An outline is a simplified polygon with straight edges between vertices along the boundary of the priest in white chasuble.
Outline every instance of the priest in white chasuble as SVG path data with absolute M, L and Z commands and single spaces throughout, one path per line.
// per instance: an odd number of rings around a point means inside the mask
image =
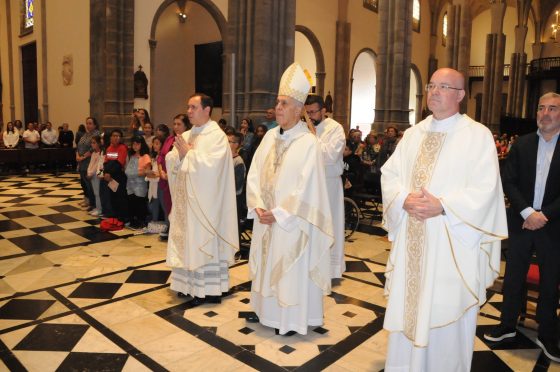
M 381 177 L 384 212 L 383 225 L 393 246 L 387 263 L 385 291 L 388 301 L 383 327 L 390 332 L 385 371 L 470 371 L 478 310 L 486 300 L 486 290 L 499 275 L 501 240 L 507 237 L 506 213 L 496 150 L 491 132 L 484 126 L 459 113 L 459 105 L 465 94 L 463 75 L 456 70 L 446 68 L 435 71 L 426 87 L 428 108 L 434 113 L 418 124 L 408 129 L 393 154 L 381 169 Z
M 249 262 L 252 283 L 251 294 L 251 306 L 257 315 L 256 319 L 266 326 L 275 328 L 278 334 L 306 334 L 309 326 L 323 325 L 323 296 L 329 294 L 331 289 L 330 266 L 330 250 L 333 243 L 333 231 L 323 163 L 320 148 L 316 138 L 300 118 L 303 113 L 303 107 L 310 85 L 300 65 L 295 62 L 284 72 L 280 84 L 276 107 L 276 118 L 279 126 L 267 132 L 256 152 L 247 177 L 247 193 L 248 217 L 254 219 L 254 223 Z
M 345 231 L 344 225 L 345 221 L 344 210 L 344 194 L 341 175 L 342 176 L 344 166 L 343 159 L 343 154 L 346 142 L 345 133 L 341 124 L 330 118 L 326 117 L 326 109 L 322 96 L 311 94 L 307 98 L 305 104 L 305 109 L 308 116 L 313 125 L 312 129 L 318 140 L 323 158 L 333 225 L 335 241 L 331 251 L 331 278 L 341 278 L 346 268 L 344 253 Z
M 238 231 L 233 162 L 230 148 L 227 138 L 215 121 L 211 121 L 212 99 L 206 95 L 197 93 L 189 98 L 187 115 L 193 127 L 176 138 L 173 151 L 166 158 L 167 171 L 176 175 L 173 179 L 173 206 L 170 216 L 170 228 L 168 241 L 167 264 L 172 268 L 171 281 L 171 290 L 179 292 L 180 296 L 191 295 L 195 304 L 205 302 L 219 303 L 221 295 L 229 290 L 228 266 L 234 263 L 234 256 L 238 248 Z

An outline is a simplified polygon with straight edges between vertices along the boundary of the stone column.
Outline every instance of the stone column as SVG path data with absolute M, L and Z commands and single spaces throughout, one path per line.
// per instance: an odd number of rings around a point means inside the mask
M 515 31 L 516 38 L 515 45 L 515 52 L 511 54 L 507 102 L 506 115 L 512 117 L 521 118 L 523 111 L 523 100 L 525 87 L 526 71 L 527 55 L 523 49 L 527 32 L 527 27 L 516 26 Z M 518 51 L 518 44 L 521 44 L 521 51 Z
M 117 128 L 126 129 L 130 121 L 130 116 L 133 106 L 133 72 L 134 24 L 134 0 L 98 0 L 90 2 L 90 107 L 91 115 L 97 118 L 104 128 L 108 129 Z
M 527 31 L 527 26 L 528 16 L 531 6 L 531 0 L 518 1 L 517 13 L 518 19 L 518 24 L 515 28 L 515 49 L 511 56 L 507 103 L 506 115 L 512 117 L 521 118 L 523 114 L 524 93 L 525 87 L 526 71 L 527 55 L 524 50 Z
M 466 95 L 468 98 L 468 76 L 470 61 L 471 38 L 472 28 L 472 18 L 468 1 L 464 0 L 455 0 L 453 4 L 448 7 L 448 34 L 446 47 L 447 61 L 447 66 L 460 71 L 465 77 L 465 87 Z M 466 112 L 467 104 L 466 97 L 461 103 L 461 112 Z
M 333 107 L 333 119 L 342 124 L 347 133 L 350 127 L 349 118 L 349 109 L 350 65 L 350 40 L 351 30 L 350 23 L 345 21 L 337 20 L 336 25 L 335 61 L 335 73 Z
M 491 33 L 487 35 L 486 45 L 485 68 L 484 72 L 481 122 L 485 124 L 494 132 L 499 132 L 500 127 L 500 123 L 504 62 L 505 46 L 506 38 L 502 31 L 503 27 L 503 22 L 506 6 L 505 1 L 497 0 L 491 4 Z
M 377 84 L 375 118 L 374 128 L 379 132 L 383 131 L 388 125 L 394 125 L 400 128 L 405 128 L 409 126 L 409 107 L 408 103 L 410 84 L 411 56 L 412 26 L 412 1 L 406 0 L 379 0 L 379 48 L 377 70 Z
M 295 0 L 286 0 L 281 2 L 273 0 L 230 0 L 228 7 L 228 32 L 229 38 L 225 50 L 227 54 L 235 53 L 235 86 L 237 119 L 249 116 L 254 119 L 256 125 L 264 119 L 264 114 L 268 108 L 274 107 L 277 96 L 279 83 L 282 73 L 294 60 L 295 34 Z M 230 110 L 229 102 L 231 98 L 230 89 L 231 74 L 229 66 L 224 81 L 224 115 L 229 114 Z

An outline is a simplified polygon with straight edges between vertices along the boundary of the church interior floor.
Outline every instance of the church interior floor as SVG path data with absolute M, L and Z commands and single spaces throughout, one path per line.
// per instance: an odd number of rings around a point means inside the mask
M 241 259 L 230 269 L 231 291 L 219 304 L 190 305 L 189 299 L 179 298 L 169 288 L 170 270 L 165 264 L 166 246 L 153 235 L 139 235 L 128 229 L 117 232 L 103 232 L 98 229 L 99 221 L 77 206 L 82 196 L 77 174 L 64 174 L 57 177 L 39 174 L 26 177 L 13 176 L 0 178 L 0 370 L 21 371 L 53 371 L 58 370 L 149 371 L 243 371 L 248 370 L 287 371 L 380 371 L 384 368 L 387 334 L 382 328 L 386 302 L 383 296 L 384 270 L 390 244 L 378 228 L 365 227 L 353 235 L 346 246 L 347 273 L 334 284 L 332 295 L 324 298 L 325 319 L 323 327 L 310 327 L 307 335 L 279 336 L 271 329 L 245 320 L 250 308 L 250 285 L 247 262 Z M 480 311 L 472 371 L 560 371 L 560 365 L 550 362 L 535 343 L 534 323 L 528 321 L 512 342 L 488 343 L 481 336 L 490 326 L 498 322 L 501 300 L 499 291 L 490 290 L 490 300 Z M 535 303 L 530 301 L 527 307 L 534 312 Z

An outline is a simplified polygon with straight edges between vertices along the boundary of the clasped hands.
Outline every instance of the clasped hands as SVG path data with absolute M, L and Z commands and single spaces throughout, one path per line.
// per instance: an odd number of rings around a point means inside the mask
M 410 216 L 422 221 L 441 214 L 444 210 L 442 205 L 438 198 L 431 194 L 423 187 L 421 191 L 409 193 L 403 205 L 403 208 Z
M 540 229 L 545 226 L 548 221 L 547 217 L 541 212 L 540 211 L 536 211 L 527 217 L 522 226 L 522 229 L 532 230 L 536 230 Z
M 271 211 L 266 210 L 259 208 L 255 208 L 255 210 L 259 218 L 259 222 L 262 224 L 271 225 L 275 222 L 276 222 L 275 218 Z
M 183 159 L 186 154 L 193 148 L 193 144 L 186 141 L 185 140 L 182 136 L 183 135 L 178 135 L 176 139 L 174 144 L 178 151 L 181 159 Z

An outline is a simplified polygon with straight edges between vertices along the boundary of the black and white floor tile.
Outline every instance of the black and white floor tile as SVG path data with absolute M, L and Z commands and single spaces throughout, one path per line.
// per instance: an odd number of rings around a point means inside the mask
M 0 179 L 0 370 L 21 371 L 64 371 L 68 370 L 109 371 L 244 371 L 254 370 L 277 371 L 381 371 L 384 366 L 387 334 L 382 328 L 385 300 L 383 296 L 384 271 L 390 245 L 375 222 L 361 227 L 346 245 L 347 269 L 344 278 L 334 283 L 332 294 L 324 299 L 325 319 L 322 327 L 310 327 L 307 335 L 279 336 L 273 330 L 245 320 L 250 309 L 250 286 L 246 261 L 240 260 L 230 270 L 231 292 L 218 304 L 191 305 L 188 299 L 178 298 L 169 288 L 170 269 L 164 265 L 166 246 L 151 235 L 136 235 L 130 230 L 109 233 L 98 230 L 99 220 L 89 216 L 78 204 L 82 197 L 76 173 L 57 176 L 37 175 L 26 177 L 5 177 Z M 498 283 L 488 302 L 480 311 L 472 371 L 560 371 L 560 365 L 550 362 L 535 344 L 535 323 L 528 318 L 513 342 L 491 344 L 484 341 L 481 334 L 498 321 L 501 302 Z M 534 312 L 534 301 L 527 306 Z

